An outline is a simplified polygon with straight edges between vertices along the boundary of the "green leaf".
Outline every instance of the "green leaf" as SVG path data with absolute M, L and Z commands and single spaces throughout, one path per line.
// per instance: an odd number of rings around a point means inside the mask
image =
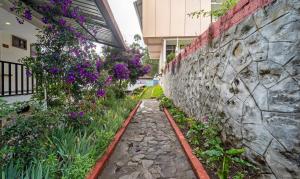
M 226 151 L 226 154 L 231 155 L 239 155 L 245 152 L 245 149 L 243 148 L 241 149 L 230 149 Z
M 238 164 L 245 165 L 243 166 L 251 167 L 256 169 L 256 167 L 252 164 L 247 161 L 237 157 L 234 157 L 233 156 L 232 161 Z
M 223 159 L 222 165 L 222 169 L 217 172 L 219 178 L 222 179 L 227 179 L 228 177 L 229 170 L 230 166 L 230 158 L 229 158 L 225 156 Z
M 202 155 L 204 155 L 210 157 L 219 157 L 223 156 L 223 152 L 219 150 L 213 149 L 211 150 L 207 150 L 203 152 L 202 151 Z
M 242 172 L 240 172 L 236 173 L 233 177 L 233 179 L 244 179 L 245 176 L 244 175 Z

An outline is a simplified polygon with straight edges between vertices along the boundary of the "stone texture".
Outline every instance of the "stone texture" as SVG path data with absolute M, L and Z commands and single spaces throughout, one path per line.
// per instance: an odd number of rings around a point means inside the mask
M 203 47 L 181 60 L 180 66 L 173 66 L 174 70 L 164 72 L 161 82 L 166 96 L 173 99 L 174 103 L 189 115 L 200 119 L 205 115 L 219 116 L 223 127 L 222 132 L 222 139 L 235 146 L 246 148 L 245 156 L 261 168 L 261 178 L 300 178 L 300 94 L 300 5 L 299 0 L 274 0 L 274 2 L 245 19 L 244 21 L 224 32 L 210 44 Z
M 197 179 L 177 139 L 173 130 L 165 116 L 165 114 L 159 110 L 159 102 L 154 100 L 144 100 L 142 103 L 135 116 L 125 132 L 99 178 L 100 179 L 152 179 L 165 178 L 188 179 Z

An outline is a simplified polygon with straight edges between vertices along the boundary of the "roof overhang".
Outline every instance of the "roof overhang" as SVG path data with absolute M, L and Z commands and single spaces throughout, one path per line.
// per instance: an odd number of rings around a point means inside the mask
M 117 24 L 115 20 L 107 0 L 73 0 L 72 6 L 78 7 L 85 17 L 89 19 L 87 22 L 81 25 L 77 22 L 73 20 L 68 21 L 74 27 L 86 31 L 89 39 L 98 43 L 122 49 L 126 49 L 126 46 Z M 37 5 L 43 4 L 47 0 L 20 0 L 26 3 L 31 3 Z M 3 0 L 3 4 L 7 6 L 15 0 Z M 35 11 L 34 15 L 35 17 L 41 17 L 42 12 Z M 97 34 L 93 33 L 90 27 L 92 27 L 97 30 Z M 33 24 L 38 26 L 36 27 L 41 27 L 38 22 L 33 21 Z M 34 19 L 36 20 L 40 18 L 36 18 Z

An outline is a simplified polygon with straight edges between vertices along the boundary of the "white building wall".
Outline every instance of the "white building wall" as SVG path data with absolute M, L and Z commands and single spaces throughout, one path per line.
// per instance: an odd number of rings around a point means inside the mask
M 32 37 L 23 37 L 21 34 L 8 32 L 6 31 L 0 31 L 1 53 L 1 57 L 0 57 L 2 61 L 6 61 L 19 63 L 19 59 L 24 58 L 22 57 L 30 56 L 30 44 L 35 43 L 35 39 L 32 39 Z M 22 49 L 18 48 L 12 46 L 12 35 L 14 35 L 16 36 L 24 39 L 27 40 L 27 50 Z M 8 48 L 4 48 L 1 44 L 5 44 L 9 46 Z
M 30 44 L 36 43 L 37 39 L 36 35 L 37 33 L 37 27 L 27 22 L 23 24 L 19 24 L 16 19 L 15 15 L 4 9 L 0 7 L 0 60 L 3 61 L 16 63 L 20 63 L 20 59 L 30 56 Z M 15 72 L 16 70 L 16 65 L 11 63 L 11 87 L 12 95 L 14 95 L 16 90 L 16 83 L 15 79 L 18 78 L 18 87 L 19 95 L 21 92 L 21 67 L 22 66 L 18 65 L 17 77 Z M 12 46 L 12 35 L 27 40 L 27 49 L 16 48 Z M 9 88 L 8 82 L 9 78 L 9 67 L 8 63 L 4 63 L 4 90 L 7 92 Z M 9 102 L 29 100 L 30 96 L 31 95 L 22 95 L 22 96 L 8 97 L 1 97 Z M 23 89 L 25 94 L 26 94 L 27 90 L 26 70 L 24 67 L 23 74 Z M 29 88 L 31 91 L 32 81 L 32 77 L 28 77 L 28 84 Z M 2 68 L 0 68 L 0 84 L 2 84 L 2 72 Z M 0 92 L 2 92 L 2 85 L 0 85 Z

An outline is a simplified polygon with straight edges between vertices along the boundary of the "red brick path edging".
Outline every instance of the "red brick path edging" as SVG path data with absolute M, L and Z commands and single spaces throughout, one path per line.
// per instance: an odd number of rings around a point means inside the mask
M 188 159 L 196 175 L 199 179 L 210 179 L 210 178 L 207 173 L 203 166 L 196 156 L 194 155 L 190 146 L 184 136 L 175 122 L 173 118 L 166 108 L 164 108 L 164 112 L 167 117 L 167 118 L 176 134 L 177 137 Z
M 127 118 L 123 123 L 121 128 L 119 129 L 114 138 L 106 150 L 106 151 L 102 156 L 96 163 L 92 170 L 89 173 L 86 178 L 87 179 L 97 179 L 100 174 L 104 168 L 106 163 L 109 159 L 117 145 L 124 133 L 132 119 L 136 113 L 141 103 L 140 101 L 136 106 L 131 112 Z

